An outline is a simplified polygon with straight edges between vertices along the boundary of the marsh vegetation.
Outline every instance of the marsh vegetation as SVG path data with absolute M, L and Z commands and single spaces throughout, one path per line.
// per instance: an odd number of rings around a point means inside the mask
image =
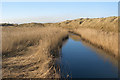
M 59 56 L 59 53 L 61 49 L 61 45 L 64 39 L 65 40 L 68 36 L 68 32 L 72 32 L 78 34 L 83 40 L 88 42 L 96 47 L 100 48 L 105 51 L 109 52 L 115 56 L 118 57 L 118 18 L 116 17 L 109 17 L 107 18 L 92 18 L 94 19 L 87 18 L 83 18 L 72 20 L 68 20 L 63 22 L 55 23 L 43 23 L 45 24 L 39 23 L 31 23 L 11 25 L 12 24 L 4 24 L 4 26 L 2 26 L 2 59 L 3 57 L 2 64 L 2 70 L 3 78 L 13 78 L 17 77 L 21 78 L 58 78 L 62 76 L 58 73 L 59 69 L 55 67 L 56 56 L 60 57 Z
M 60 45 L 62 41 L 67 35 L 67 31 L 60 28 L 42 27 L 44 28 L 38 27 L 28 27 L 30 28 L 24 27 L 3 27 L 2 30 L 2 43 L 3 43 L 2 47 L 3 65 L 2 64 L 3 68 L 2 70 L 3 74 L 3 78 L 8 77 L 8 78 L 17 77 L 35 78 L 40 78 L 55 77 L 59 77 L 59 74 L 57 74 L 54 65 L 54 56 L 58 53 L 53 53 L 54 50 L 59 50 L 59 43 Z

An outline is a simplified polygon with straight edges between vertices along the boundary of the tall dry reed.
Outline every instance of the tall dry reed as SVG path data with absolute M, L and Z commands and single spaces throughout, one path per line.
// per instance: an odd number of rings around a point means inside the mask
M 61 41 L 62 43 L 62 39 L 67 36 L 67 32 L 64 30 L 60 28 L 50 27 L 14 27 L 4 27 L 6 28 L 2 28 L 3 32 L 2 36 L 2 40 L 3 46 L 2 44 L 3 56 L 3 70 L 2 68 L 3 74 L 3 78 L 7 77 L 12 78 L 18 77 L 32 78 L 46 78 L 59 77 L 59 75 L 57 74 L 55 69 L 53 65 L 54 65 L 53 59 L 53 55 L 51 54 L 60 54 L 58 53 L 53 53 L 50 51 L 57 47 L 59 48 L 58 45 Z
M 80 28 L 74 31 L 75 32 L 79 34 L 84 38 L 89 41 L 93 44 L 94 44 L 100 47 L 101 48 L 102 48 L 108 51 L 113 53 L 114 55 L 118 56 L 118 33 L 116 32 L 110 32 L 99 30 L 87 28 Z

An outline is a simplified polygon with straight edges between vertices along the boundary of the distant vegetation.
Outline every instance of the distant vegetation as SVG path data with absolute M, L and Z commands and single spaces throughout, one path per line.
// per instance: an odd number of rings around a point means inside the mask
M 102 30 L 107 31 L 112 31 L 117 32 L 118 30 L 118 17 L 107 17 L 105 18 L 81 18 L 73 20 L 67 20 L 62 22 L 56 23 L 30 23 L 18 24 L 20 25 L 16 24 L 14 24 L 4 23 L 0 25 L 5 26 L 9 26 L 24 27 L 44 27 L 49 26 L 54 27 L 52 26 L 57 27 L 61 27 L 69 29 L 85 28 L 90 28 Z
M 2 27 L 7 26 L 18 26 L 18 24 L 13 24 L 7 23 L 4 23 L 0 24 L 0 26 L 4 26 Z
M 69 20 L 54 24 L 55 25 L 66 28 L 70 29 L 85 28 L 90 28 L 100 30 L 108 31 L 112 32 L 110 31 L 117 32 L 118 30 L 118 17 L 108 17 L 106 18 L 81 18 L 73 20 Z M 52 23 L 51 25 L 53 25 Z
M 26 23 L 22 24 L 19 24 L 18 27 L 44 27 L 44 24 L 40 23 Z

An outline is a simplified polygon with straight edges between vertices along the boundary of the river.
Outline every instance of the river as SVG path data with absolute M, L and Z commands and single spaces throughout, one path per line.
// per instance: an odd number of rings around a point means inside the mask
M 69 37 L 64 43 L 60 52 L 60 56 L 58 61 L 60 65 L 60 73 L 62 78 L 68 78 L 66 77 L 71 78 L 117 78 L 118 76 L 118 65 L 117 61 L 113 56 L 109 55 L 110 54 L 106 52 L 98 49 L 92 46 L 81 40 L 79 36 L 72 34 L 70 34 Z

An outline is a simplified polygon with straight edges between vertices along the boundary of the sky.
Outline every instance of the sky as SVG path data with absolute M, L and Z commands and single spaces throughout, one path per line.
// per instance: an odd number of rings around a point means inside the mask
M 46 23 L 50 22 L 54 23 L 55 22 L 59 22 L 61 21 L 74 19 L 81 18 L 96 18 L 105 17 L 114 16 L 118 16 L 118 2 L 2 2 L 2 22 L 17 23 L 27 23 L 31 22 Z
M 120 0 L 2 0 L 2 2 L 118 2 Z

